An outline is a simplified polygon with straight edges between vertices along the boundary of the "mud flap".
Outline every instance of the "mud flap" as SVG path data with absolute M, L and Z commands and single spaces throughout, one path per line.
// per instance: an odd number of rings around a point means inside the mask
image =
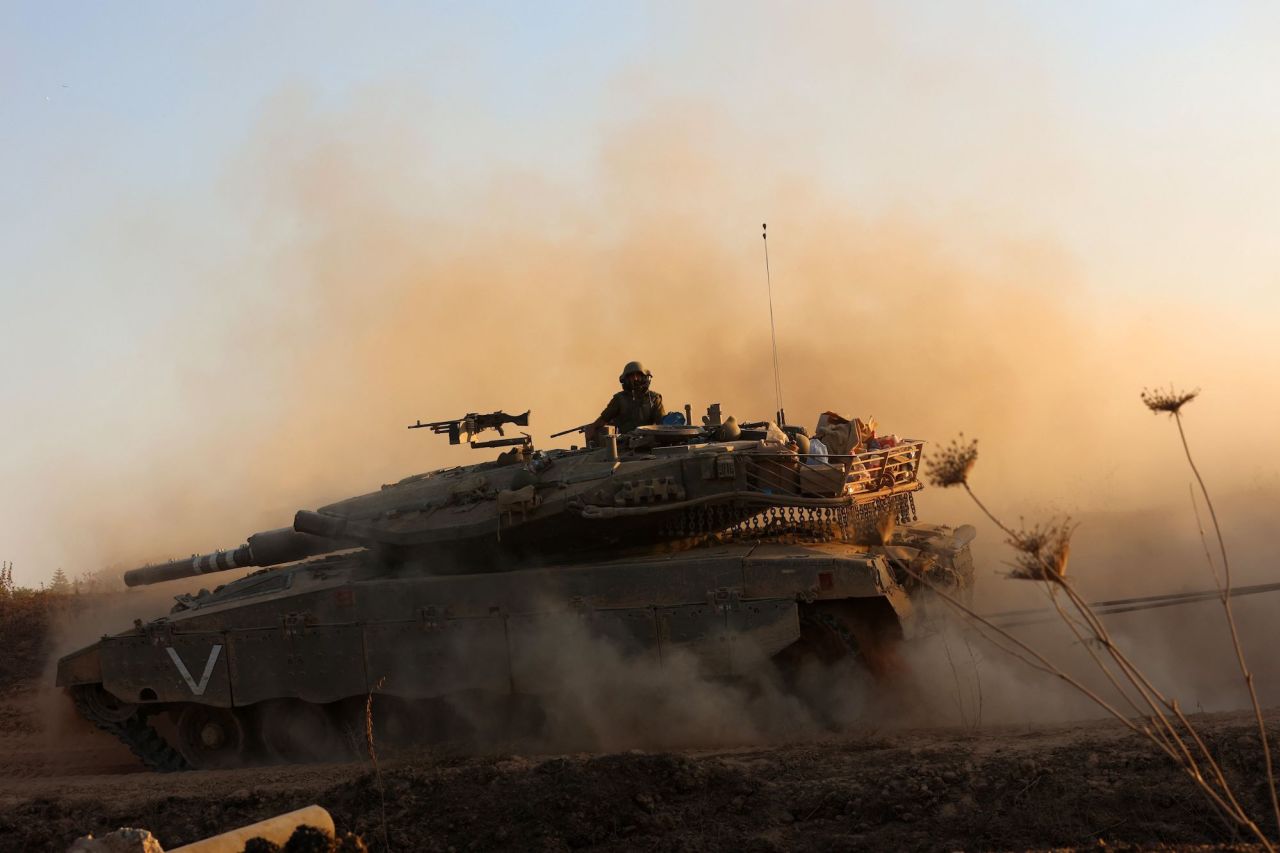
M 67 687 L 82 684 L 102 682 L 101 643 L 95 644 L 61 658 L 58 662 L 56 680 L 56 686 Z

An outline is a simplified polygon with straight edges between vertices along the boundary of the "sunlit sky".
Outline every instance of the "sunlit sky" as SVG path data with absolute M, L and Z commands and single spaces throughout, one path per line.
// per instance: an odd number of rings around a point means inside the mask
M 1010 243 L 1051 246 L 1100 323 L 1132 321 L 1108 315 L 1115 300 L 1215 307 L 1241 338 L 1267 338 L 1280 314 L 1280 239 L 1280 6 L 1160 0 L 1156 2 L 996 3 L 217 3 L 0 3 L 0 437 L 0 559 L 14 561 L 19 582 L 38 583 L 65 561 L 95 569 L 83 550 L 68 547 L 79 519 L 47 517 L 48 492 L 75 491 L 82 465 L 91 470 L 96 496 L 130 492 L 129 465 L 100 465 L 100 459 L 145 460 L 148 446 L 186 428 L 238 418 L 234 395 L 215 396 L 207 408 L 192 404 L 191 377 L 217 371 L 233 329 L 261 307 L 254 289 L 217 278 L 261 241 L 243 203 L 264 143 L 297 109 L 339 138 L 364 121 L 406 132 L 384 142 L 403 159 L 406 194 L 415 185 L 413 145 L 428 144 L 420 164 L 467 209 L 472 192 L 495 193 L 495 175 L 519 177 L 520 208 L 536 215 L 540 204 L 526 193 L 541 182 L 583 199 L 619 191 L 595 185 L 612 139 L 652 117 L 712 117 L 725 159 L 750 159 L 736 180 L 764 187 L 797 175 L 868 218 L 906 219 L 957 235 L 953 249 L 980 265 Z M 769 211 L 748 206 L 742 198 L 700 199 L 697 211 L 752 232 Z M 270 288 L 270 269 L 244 271 L 254 288 Z M 676 173 L 663 191 L 680 194 L 684 178 Z

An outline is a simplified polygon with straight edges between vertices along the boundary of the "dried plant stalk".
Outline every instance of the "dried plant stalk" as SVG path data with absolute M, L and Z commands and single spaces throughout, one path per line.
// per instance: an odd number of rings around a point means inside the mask
M 1245 657 L 1231 603 L 1232 574 L 1225 542 L 1215 509 L 1203 478 L 1193 458 L 1181 417 L 1181 408 L 1199 395 L 1199 389 L 1181 393 L 1172 388 L 1167 392 L 1155 392 L 1144 390 L 1141 396 L 1143 403 L 1154 413 L 1167 413 L 1174 419 L 1187 461 L 1206 504 L 1215 533 L 1223 566 L 1222 583 L 1218 584 L 1222 603 L 1238 667 L 1247 690 L 1254 714 L 1263 754 L 1273 818 L 1280 833 L 1280 803 L 1268 735 L 1253 676 Z M 1219 579 L 1213 562 L 1206 549 L 1206 555 L 1216 585 Z
M 373 688 L 367 695 L 365 711 L 365 733 L 368 752 L 375 772 L 375 777 L 379 792 L 381 813 L 381 828 L 383 839 L 384 849 L 390 851 L 386 808 L 385 789 L 375 746 L 373 715 L 373 703 L 374 693 L 382 688 L 387 677 L 383 676 L 376 683 Z
M 1071 537 L 1076 527 L 1068 518 L 1016 529 L 1004 523 L 981 502 L 968 482 L 976 457 L 976 441 L 967 442 L 954 441 L 927 470 L 933 484 L 944 488 L 962 485 L 973 501 L 1008 536 L 1007 543 L 1017 552 L 1010 577 L 1044 582 L 1051 601 L 1058 614 L 1132 713 L 1124 712 L 1022 640 L 977 613 L 921 573 L 907 567 L 913 577 L 973 622 L 986 639 L 1034 668 L 1062 680 L 1134 732 L 1148 739 L 1186 774 L 1227 823 L 1244 829 L 1268 850 L 1277 849 L 1240 802 L 1207 744 L 1176 702 L 1162 693 L 1114 641 L 1096 612 L 1073 587 L 1066 575 Z M 1181 406 L 1195 398 L 1195 393 L 1144 394 L 1143 400 L 1155 411 L 1170 412 L 1176 419 Z M 1261 727 L 1261 713 L 1237 643 L 1237 652 Z M 1263 743 L 1270 781 L 1271 763 L 1263 731 Z M 1275 784 L 1270 785 L 1274 804 Z M 1061 591 L 1067 606 L 1057 595 Z

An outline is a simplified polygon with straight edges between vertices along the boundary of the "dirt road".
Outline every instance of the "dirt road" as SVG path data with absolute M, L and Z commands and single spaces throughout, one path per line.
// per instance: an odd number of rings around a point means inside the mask
M 972 850 L 1120 846 L 1219 844 L 1232 842 L 1231 834 L 1168 761 L 1117 724 L 1103 722 L 1055 727 L 867 732 L 816 742 L 698 752 L 551 756 L 496 755 L 460 757 L 424 752 L 384 757 L 380 779 L 368 763 L 163 774 L 143 772 L 126 751 L 92 730 L 64 731 L 55 739 L 46 738 L 42 725 L 57 715 L 49 701 L 10 695 L 0 706 L 0 851 L 60 850 L 77 835 L 131 825 L 149 828 L 170 847 L 315 801 L 330 809 L 342 829 L 358 831 L 374 849 L 413 850 L 885 850 Z M 1265 793 L 1257 742 L 1245 714 L 1200 718 L 1244 796 L 1261 808 Z

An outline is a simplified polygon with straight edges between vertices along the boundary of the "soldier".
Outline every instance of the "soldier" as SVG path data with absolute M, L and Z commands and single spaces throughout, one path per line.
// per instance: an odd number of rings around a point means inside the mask
M 585 429 L 587 440 L 593 440 L 600 427 L 606 424 L 615 426 L 620 433 L 629 432 L 642 425 L 658 424 L 666 414 L 661 395 L 650 390 L 651 374 L 639 361 L 632 361 L 625 366 L 619 378 L 623 390 L 615 394 L 597 419 Z

